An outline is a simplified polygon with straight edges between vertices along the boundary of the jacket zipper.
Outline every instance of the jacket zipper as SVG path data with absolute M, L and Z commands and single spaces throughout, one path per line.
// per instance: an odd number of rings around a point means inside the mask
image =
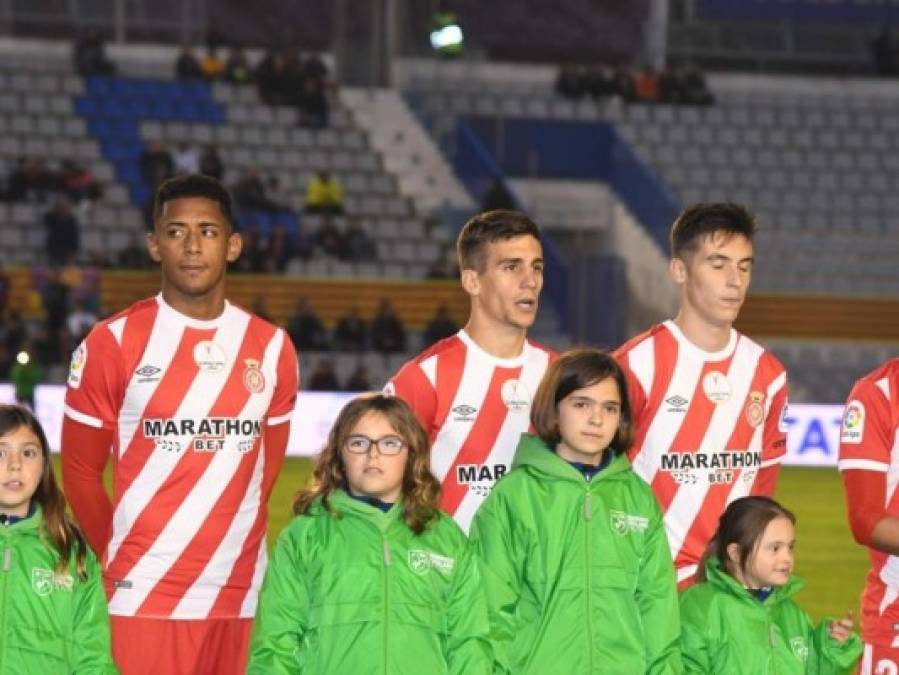
M 592 646 L 591 613 L 591 601 L 590 603 L 591 589 L 590 522 L 592 515 L 592 501 L 588 482 L 584 503 L 585 558 L 585 599 L 586 613 L 585 622 L 587 638 L 588 673 L 592 673 Z
M 13 550 L 9 543 L 3 548 L 2 563 L 2 584 L 0 584 L 0 661 L 1 663 L 5 652 L 6 621 L 7 611 L 6 602 L 8 579 L 11 569 Z
M 385 536 L 382 540 L 382 551 L 384 566 L 384 570 L 383 574 L 384 584 L 383 616 L 384 630 L 383 659 L 383 671 L 385 675 L 389 675 L 388 664 L 388 631 L 389 609 L 389 569 L 392 564 L 392 557 L 389 543 Z

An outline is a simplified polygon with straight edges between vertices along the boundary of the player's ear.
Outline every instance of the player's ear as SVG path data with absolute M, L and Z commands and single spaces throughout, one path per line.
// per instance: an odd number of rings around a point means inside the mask
M 475 296 L 480 294 L 480 289 L 479 276 L 476 270 L 472 269 L 462 269 L 460 273 L 460 279 L 463 290 L 469 295 Z
M 227 262 L 231 263 L 237 260 L 242 250 L 242 238 L 240 234 L 236 232 L 233 232 L 229 235 L 226 258 Z
M 686 264 L 682 258 L 671 258 L 669 264 L 669 272 L 671 277 L 675 283 L 680 284 L 685 283 L 687 274 Z
M 147 248 L 151 259 L 155 262 L 161 262 L 161 256 L 159 250 L 159 246 L 155 231 L 148 232 L 146 236 Z

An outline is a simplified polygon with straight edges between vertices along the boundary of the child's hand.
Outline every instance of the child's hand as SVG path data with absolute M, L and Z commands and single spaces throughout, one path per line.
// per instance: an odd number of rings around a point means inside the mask
M 853 617 L 851 609 L 845 616 L 837 621 L 831 622 L 828 626 L 828 633 L 831 638 L 844 645 L 852 633 L 853 625 Z

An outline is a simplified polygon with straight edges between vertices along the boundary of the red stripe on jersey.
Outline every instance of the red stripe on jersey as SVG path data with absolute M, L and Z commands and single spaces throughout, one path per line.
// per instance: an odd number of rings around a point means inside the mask
M 440 393 L 435 412 L 430 439 L 432 443 L 443 426 L 461 382 L 465 367 L 467 348 L 462 349 L 449 349 L 442 352 L 437 356 L 435 383 L 435 390 Z
M 259 547 L 265 545 L 265 533 L 267 514 L 267 508 L 262 504 L 257 512 L 257 516 L 247 537 L 243 543 L 241 551 L 226 583 L 221 589 L 216 600 L 209 613 L 209 618 L 226 618 L 238 616 L 251 584 L 259 554 Z
M 454 514 L 467 493 L 469 487 L 456 481 L 457 467 L 461 464 L 483 464 L 493 449 L 494 444 L 507 415 L 508 411 L 501 394 L 501 385 L 510 379 L 515 379 L 520 376 L 522 368 L 498 368 L 494 370 L 484 401 L 470 432 L 444 477 L 440 508 L 450 514 Z

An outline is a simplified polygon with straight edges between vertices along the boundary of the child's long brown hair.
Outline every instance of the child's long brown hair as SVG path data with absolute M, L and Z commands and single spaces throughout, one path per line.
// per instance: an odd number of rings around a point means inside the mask
M 296 515 L 307 514 L 316 498 L 320 497 L 324 508 L 333 514 L 329 499 L 330 493 L 346 485 L 346 473 L 340 452 L 356 425 L 363 416 L 371 412 L 383 415 L 404 442 L 408 452 L 402 487 L 404 521 L 413 532 L 420 534 L 438 515 L 438 503 L 440 495 L 440 484 L 430 471 L 429 460 L 429 445 L 426 433 L 409 407 L 403 400 L 395 397 L 377 394 L 361 396 L 349 402 L 340 412 L 314 470 L 312 484 L 297 494 L 292 508 Z
M 50 456 L 49 445 L 45 434 L 40 424 L 32 413 L 26 408 L 15 405 L 0 405 L 0 438 L 22 427 L 29 429 L 39 440 L 43 461 L 43 468 L 40 480 L 31 500 L 40 505 L 43 513 L 43 534 L 60 556 L 56 566 L 56 572 L 61 574 L 67 572 L 72 555 L 74 555 L 77 574 L 82 579 L 86 579 L 87 575 L 85 561 L 87 546 L 83 535 L 78 527 L 66 514 L 66 501 L 56 481 Z

